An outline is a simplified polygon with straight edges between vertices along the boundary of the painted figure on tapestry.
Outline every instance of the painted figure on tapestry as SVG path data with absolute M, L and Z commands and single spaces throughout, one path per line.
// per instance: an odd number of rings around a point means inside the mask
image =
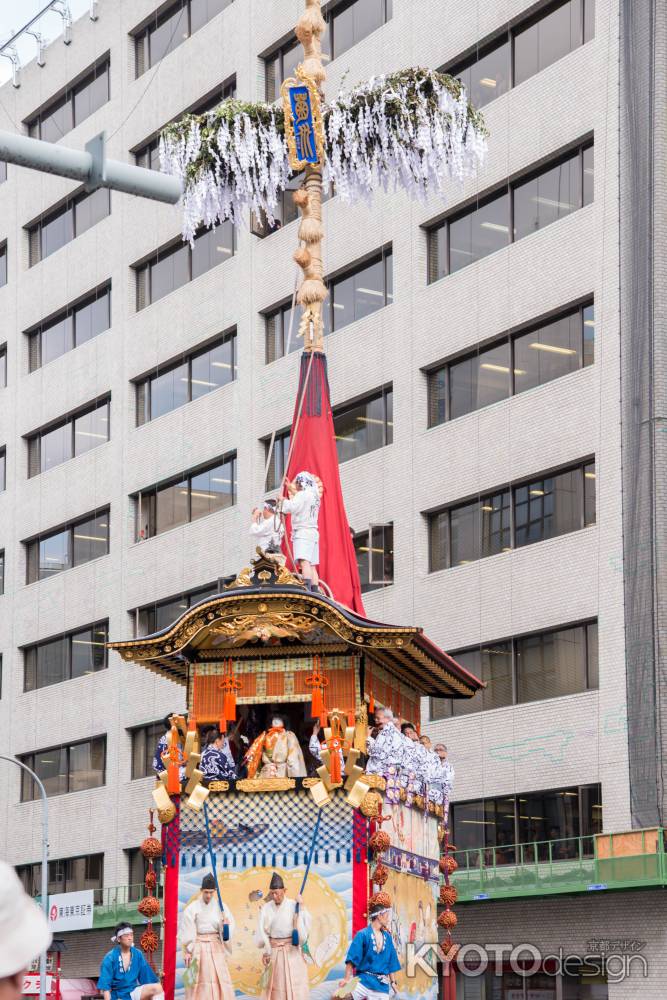
M 319 578 L 317 568 L 319 564 L 319 530 L 318 523 L 323 487 L 320 479 L 307 471 L 298 472 L 294 482 L 285 482 L 290 497 L 280 500 L 280 508 L 284 514 L 290 514 L 292 518 L 292 555 L 308 589 L 315 592 L 319 592 Z
M 223 900 L 221 908 L 217 895 L 214 875 L 206 874 L 201 882 L 201 892 L 184 908 L 180 923 L 180 939 L 186 970 L 184 979 L 186 1000 L 234 1000 L 235 994 L 227 964 L 227 953 L 232 950 L 230 943 L 234 935 L 235 923 L 232 913 Z
M 297 738 L 293 732 L 286 730 L 283 718 L 275 716 L 269 729 L 261 733 L 254 741 L 247 752 L 244 760 L 249 778 L 300 777 L 306 776 L 306 767 L 302 751 Z
M 304 1000 L 309 994 L 308 973 L 303 951 L 311 929 L 311 916 L 303 906 L 300 894 L 293 900 L 287 897 L 284 882 L 280 875 L 274 873 L 271 879 L 267 901 L 260 910 L 256 942 L 262 953 L 263 974 L 262 978 L 263 1000 Z M 293 942 L 293 931 L 297 931 L 298 945 Z
M 353 939 L 346 956 L 346 970 L 344 979 L 340 983 L 341 989 L 355 977 L 357 981 L 351 993 L 353 1000 L 384 1000 L 391 993 L 397 993 L 396 974 L 401 968 L 394 943 L 389 929 L 391 921 L 391 898 L 387 892 L 379 892 L 370 897 L 368 909 L 370 922 L 368 927 L 358 932 Z
M 152 998 L 164 998 L 163 987 L 158 981 L 158 977 L 139 949 L 134 947 L 134 939 L 133 928 L 126 922 L 117 925 L 112 941 L 115 946 L 103 957 L 97 987 L 102 992 L 104 1000 L 152 1000 Z

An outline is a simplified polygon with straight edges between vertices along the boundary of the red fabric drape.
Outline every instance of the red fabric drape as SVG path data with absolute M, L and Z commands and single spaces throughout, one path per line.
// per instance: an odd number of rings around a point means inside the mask
M 342 495 L 328 381 L 326 357 L 318 352 L 312 355 L 304 353 L 301 360 L 300 380 L 291 432 L 294 443 L 287 474 L 292 481 L 298 472 L 307 471 L 319 477 L 325 486 L 319 515 L 320 549 L 319 574 L 331 589 L 335 600 L 365 617 L 355 552 Z M 298 415 L 300 400 L 307 379 L 300 419 Z M 289 559 L 289 548 L 284 548 Z M 290 531 L 289 518 L 286 530 Z

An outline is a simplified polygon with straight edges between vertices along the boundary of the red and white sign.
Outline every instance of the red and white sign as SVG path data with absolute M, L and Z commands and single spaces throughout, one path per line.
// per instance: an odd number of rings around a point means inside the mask
M 40 991 L 40 978 L 39 974 L 26 974 L 23 979 L 22 989 L 21 991 L 23 995 L 39 995 Z M 46 975 L 46 995 L 52 993 L 53 989 L 53 977 L 50 975 Z

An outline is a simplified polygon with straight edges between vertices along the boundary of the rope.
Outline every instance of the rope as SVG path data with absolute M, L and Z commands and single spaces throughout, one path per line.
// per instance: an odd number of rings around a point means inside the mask
M 315 849 L 323 809 L 319 807 L 317 817 L 310 846 L 306 867 L 300 890 L 300 896 L 304 892 L 308 877 Z M 297 921 L 300 909 L 300 904 L 297 900 L 295 911 L 295 925 L 292 934 L 292 943 L 295 947 L 299 945 L 299 937 L 297 925 Z
M 216 858 L 213 849 L 208 814 L 207 803 L 205 799 L 203 804 L 205 825 L 208 847 L 219 906 L 221 914 L 224 918 L 224 906 L 221 895 L 217 876 L 216 863 Z M 229 939 L 229 928 L 227 924 L 223 924 L 223 941 Z

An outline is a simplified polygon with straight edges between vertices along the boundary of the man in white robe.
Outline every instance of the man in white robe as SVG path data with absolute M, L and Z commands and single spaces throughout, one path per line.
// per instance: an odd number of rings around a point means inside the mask
M 186 1000 L 234 1000 L 235 994 L 227 964 L 225 951 L 231 951 L 230 942 L 236 929 L 233 914 L 223 901 L 221 910 L 217 896 L 215 878 L 208 873 L 202 880 L 201 894 L 185 907 L 180 920 L 180 940 L 186 969 L 196 962 L 196 981 L 185 989 Z M 227 941 L 222 943 L 226 935 Z M 224 930 L 226 925 L 227 935 Z
M 260 910 L 256 942 L 263 952 L 262 961 L 266 971 L 264 977 L 265 988 L 261 996 L 266 1000 L 305 1000 L 309 995 L 308 973 L 302 950 L 310 932 L 312 921 L 310 914 L 303 906 L 300 893 L 295 900 L 287 898 L 284 882 L 280 875 L 273 873 L 267 900 Z M 298 934 L 299 945 L 293 945 L 292 936 L 294 929 Z M 297 914 L 297 902 L 300 907 Z
M 387 777 L 398 774 L 403 765 L 403 761 L 406 745 L 406 740 L 398 729 L 391 709 L 385 708 L 376 712 L 376 719 L 378 726 L 378 732 L 375 737 L 369 736 L 367 742 L 368 760 L 365 771 L 369 774 L 377 774 Z

